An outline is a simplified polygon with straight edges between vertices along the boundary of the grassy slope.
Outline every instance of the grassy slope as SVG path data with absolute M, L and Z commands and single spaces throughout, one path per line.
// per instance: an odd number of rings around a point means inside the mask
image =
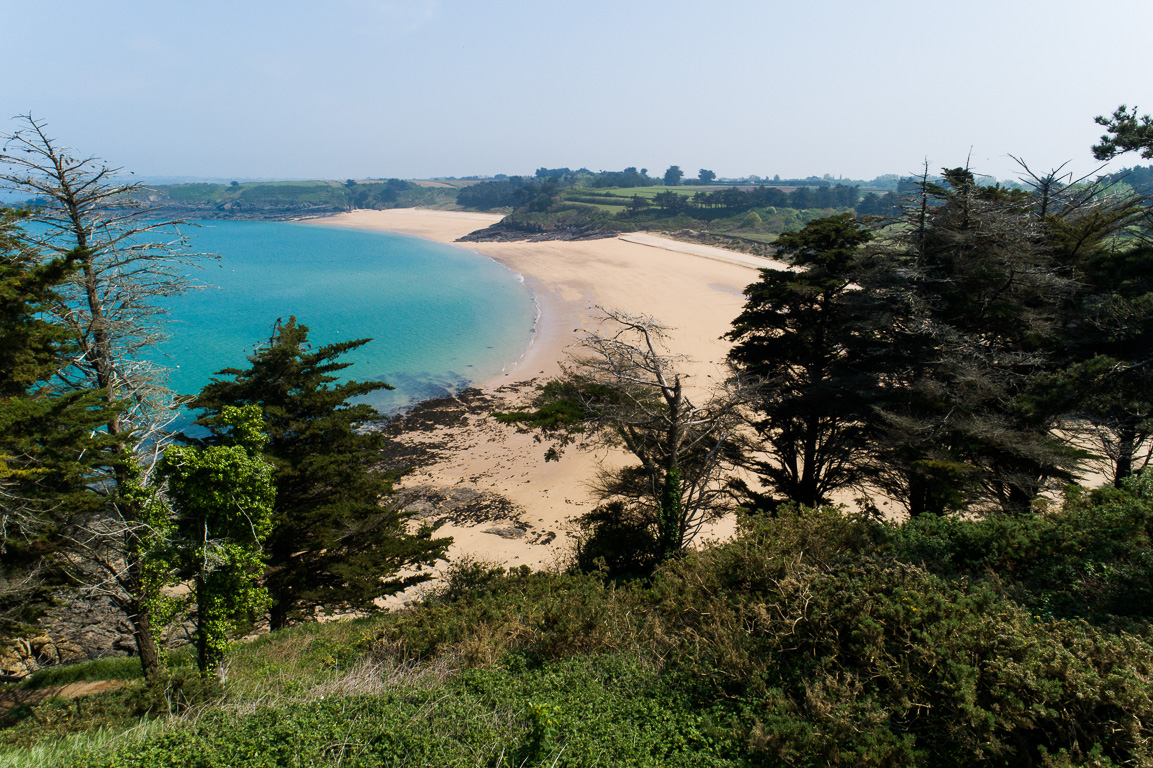
M 618 584 L 593 575 L 507 573 L 472 564 L 458 565 L 445 592 L 403 613 L 333 624 L 300 626 L 239 647 L 230 657 L 224 698 L 180 675 L 168 689 L 150 692 L 140 684 L 82 701 L 46 703 L 3 730 L 13 764 L 105 766 L 666 765 L 1013 765 L 1026 758 L 1048 766 L 1146 764 L 1153 759 L 1153 659 L 1148 607 L 1153 501 L 1107 494 L 1046 517 L 881 525 L 833 511 L 785 513 L 777 520 L 751 521 L 737 540 L 676 561 L 649 580 Z M 131 734 L 115 736 L 150 707 L 152 715 Z M 184 711 L 173 719 L 156 718 L 170 707 Z

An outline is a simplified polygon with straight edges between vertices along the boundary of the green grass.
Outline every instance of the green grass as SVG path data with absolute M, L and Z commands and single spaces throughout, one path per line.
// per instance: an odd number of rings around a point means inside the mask
M 28 691 L 67 685 L 74 683 L 108 680 L 125 681 L 140 680 L 144 678 L 138 657 L 110 657 L 100 659 L 90 660 L 38 670 L 23 680 L 5 685 L 3 690 L 21 690 Z M 169 657 L 169 664 L 173 669 L 191 668 L 195 662 L 191 647 L 186 646 L 171 653 Z
M 39 690 L 44 688 L 62 686 L 74 683 L 107 680 L 116 680 L 121 681 L 142 679 L 143 675 L 139 659 L 134 657 L 112 657 L 81 662 L 39 670 L 23 680 L 5 687 L 8 690 Z
M 615 583 L 595 574 L 535 573 L 467 563 L 455 565 L 443 593 L 404 612 L 351 621 L 300 625 L 239 646 L 228 658 L 225 694 L 184 680 L 151 692 L 139 683 L 83 701 L 47 703 L 5 730 L 1 758 L 21 766 L 61 765 L 118 768 L 249 766 L 593 766 L 870 765 L 947 766 L 1033 764 L 1057 767 L 1147 764 L 1153 757 L 1153 649 L 1143 595 L 1153 504 L 1141 498 L 1112 496 L 1042 519 L 930 522 L 891 527 L 831 510 L 781 510 L 775 519 L 747 519 L 737 539 L 668 563 L 652 579 Z M 1061 600 L 1098 605 L 1106 592 L 1142 614 L 1122 626 L 1046 615 L 1030 601 L 1054 605 L 1053 588 L 1064 589 Z M 1052 573 L 1096 573 L 1095 577 L 1065 588 Z M 986 542 L 992 560 L 969 557 L 975 542 Z M 165 708 L 181 691 L 188 694 L 171 718 Z

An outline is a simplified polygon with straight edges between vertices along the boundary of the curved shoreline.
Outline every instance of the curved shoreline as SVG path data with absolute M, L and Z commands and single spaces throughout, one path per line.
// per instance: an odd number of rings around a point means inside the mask
M 729 346 L 719 338 L 744 305 L 743 289 L 757 278 L 757 270 L 764 268 L 789 269 L 782 263 L 712 247 L 684 243 L 650 235 L 571 242 L 458 243 L 459 237 L 500 220 L 500 215 L 420 209 L 393 209 L 385 210 L 361 210 L 305 221 L 306 225 L 349 228 L 409 235 L 459 247 L 495 261 L 522 276 L 540 312 L 532 341 L 519 362 L 510 370 L 478 385 L 487 390 L 516 380 L 558 375 L 566 349 L 599 324 L 598 305 L 652 315 L 675 330 L 670 343 L 673 351 L 695 360 L 688 373 L 701 378 L 715 374 Z
M 403 435 L 399 438 L 417 446 L 432 446 L 436 458 L 404 477 L 402 493 L 425 493 L 427 498 L 467 492 L 507 501 L 516 514 L 501 522 L 468 522 L 450 518 L 439 531 L 456 539 L 449 557 L 471 556 L 508 565 L 546 565 L 565 549 L 572 520 L 598 504 L 588 489 L 600 466 L 625 460 L 617 450 L 571 446 L 558 462 L 544 462 L 546 445 L 490 418 L 487 410 L 507 408 L 531 395 L 533 381 L 558 376 L 567 350 L 585 334 L 601 327 L 598 305 L 653 317 L 670 327 L 669 351 L 691 359 L 683 366 L 689 395 L 726 375 L 723 362 L 730 345 L 721 338 L 744 305 L 743 289 L 758 278 L 758 268 L 778 266 L 765 259 L 648 236 L 638 243 L 619 238 L 569 242 L 456 243 L 459 237 L 498 221 L 499 215 L 405 209 L 381 211 L 359 211 L 303 222 L 308 225 L 353 228 L 406 234 L 460 247 L 496 261 L 521 275 L 540 312 L 530 344 L 518 362 L 479 387 L 489 405 L 465 409 L 462 416 L 432 430 Z
M 532 304 L 532 319 L 528 332 L 528 342 L 517 357 L 511 361 L 506 359 L 497 361 L 498 371 L 493 367 L 487 369 L 493 373 L 478 379 L 468 379 L 465 388 L 489 389 L 507 383 L 506 378 L 522 368 L 526 361 L 531 361 L 536 342 L 541 333 L 542 319 L 548 315 L 543 306 L 540 292 L 531 288 L 527 277 L 500 259 L 465 245 L 462 249 L 488 261 L 511 273 L 524 287 Z M 367 232 L 384 233 L 418 238 L 441 245 L 462 246 L 458 243 L 428 234 L 378 226 L 373 223 L 343 221 L 344 214 L 330 214 L 306 219 L 297 219 L 292 223 L 329 228 L 349 229 Z M 419 405 L 421 401 L 417 400 L 389 413 L 402 414 Z M 443 212 L 419 209 L 411 209 L 418 215 L 429 215 L 448 212 Z M 483 214 L 475 214 L 484 221 L 493 218 Z

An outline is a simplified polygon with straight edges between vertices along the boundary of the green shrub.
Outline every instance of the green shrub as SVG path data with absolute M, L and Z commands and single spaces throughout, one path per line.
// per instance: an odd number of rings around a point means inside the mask
M 657 565 L 659 548 L 655 516 L 645 510 L 627 505 L 622 501 L 614 501 L 596 508 L 577 518 L 576 523 L 580 530 L 575 546 L 575 566 L 584 573 L 602 572 L 611 578 L 649 576 Z
M 526 568 L 505 571 L 474 563 L 456 571 L 443 595 L 382 623 L 374 648 L 376 655 L 426 661 L 440 656 L 465 667 L 492 666 L 510 654 L 518 654 L 535 664 L 578 654 L 608 652 L 635 645 L 638 635 L 637 619 L 624 599 L 629 595 L 591 574 L 532 573 Z
M 1145 490 L 1080 498 L 1047 515 L 983 521 L 928 519 L 890 527 L 835 510 L 780 509 L 774 518 L 746 518 L 736 539 L 672 560 L 648 578 L 614 583 L 599 573 L 536 573 L 468 560 L 453 567 L 443 591 L 403 612 L 362 621 L 294 627 L 237 649 L 231 660 L 228 697 L 145 737 L 102 743 L 81 765 L 104 766 L 344 765 L 933 766 L 1096 766 L 1153 764 L 1153 651 L 1138 623 L 1089 622 L 1040 611 L 1041 599 L 1089 602 L 1098 613 L 1137 588 L 1148 529 Z M 1057 573 L 1088 573 L 1089 566 L 1114 569 L 1109 579 L 1046 590 L 1042 579 Z M 344 675 L 363 676 L 362 696 L 332 683 Z
M 1107 488 L 1088 494 L 1072 493 L 1062 508 L 1029 515 L 998 515 L 973 520 L 926 515 L 888 529 L 888 546 L 896 558 L 922 565 L 943 576 L 994 580 L 1013 597 L 1041 614 L 1105 623 L 1123 619 L 1147 622 L 1153 619 L 1153 475 L 1130 478 L 1123 490 Z
M 654 668 L 626 655 L 573 659 L 521 674 L 499 669 L 473 670 L 435 691 L 406 690 L 375 697 L 351 697 L 291 704 L 280 708 L 263 708 L 249 714 L 218 712 L 167 733 L 124 744 L 111 754 L 90 755 L 76 764 L 104 768 L 210 768 L 240 766 L 370 766 L 393 765 L 432 766 L 552 766 L 572 768 L 591 766 L 726 766 L 738 764 L 725 756 L 739 746 L 714 729 L 706 714 L 694 711 L 686 700 L 664 686 Z
M 1085 764 L 1094 753 L 1123 764 L 1152 760 L 1153 648 L 1136 636 L 1106 633 L 1081 622 L 1040 618 L 983 583 L 950 581 L 916 566 L 878 555 L 867 523 L 820 512 L 797 513 L 755 522 L 738 541 L 686 559 L 671 568 L 659 585 L 665 636 L 678 639 L 671 669 L 696 690 L 699 702 L 738 701 L 743 708 L 740 721 L 752 757 L 768 764 L 829 765 L 1011 765 L 1064 751 L 1071 764 Z M 840 556 L 829 545 L 844 547 Z

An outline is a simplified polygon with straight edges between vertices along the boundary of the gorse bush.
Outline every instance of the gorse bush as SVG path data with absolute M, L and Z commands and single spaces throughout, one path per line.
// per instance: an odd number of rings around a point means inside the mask
M 1089 494 L 1074 492 L 1062 507 L 1038 514 L 1018 516 L 996 515 L 977 520 L 927 515 L 887 529 L 888 547 L 895 557 L 920 564 L 943 576 L 994 580 L 1015 599 L 1042 614 L 1107 623 L 1122 620 L 1146 622 L 1153 618 L 1153 472 L 1127 479 L 1123 489 L 1104 488 Z
M 637 621 L 643 619 L 631 590 L 619 590 L 592 574 L 531 573 L 527 568 L 508 570 L 468 561 L 451 572 L 444 594 L 384 623 L 371 649 L 377 654 L 426 661 L 441 656 L 463 667 L 490 666 L 514 654 L 534 665 L 579 654 L 600 653 L 635 647 L 643 632 Z
M 380 640 L 427 658 L 445 653 L 468 665 L 524 663 L 540 666 L 573 654 L 629 651 L 662 662 L 663 678 L 742 740 L 747 756 L 769 765 L 1012 765 L 1018 760 L 1076 765 L 1109 759 L 1119 764 L 1149 759 L 1153 650 L 1139 635 L 1110 633 L 1079 621 L 1046 616 L 1006 595 L 1023 591 L 1006 575 L 990 580 L 932 572 L 927 566 L 897 557 L 912 552 L 884 526 L 834 510 L 782 510 L 775 519 L 750 518 L 737 540 L 675 561 L 649 581 L 614 588 L 590 576 L 489 572 L 469 577 L 474 588 L 428 604 L 389 625 Z M 1046 552 L 1057 546 L 1052 537 L 1077 532 L 1084 538 L 1107 511 L 1091 512 L 1077 502 L 1052 530 L 1016 538 Z M 1112 551 L 1123 560 L 1141 548 L 1139 543 Z M 1109 551 L 1097 551 L 1099 569 L 1110 568 Z M 1114 504 L 1114 511 L 1132 508 L 1131 500 Z M 951 549 L 941 542 L 936 563 Z
M 922 520 L 898 527 L 828 509 L 779 508 L 776 517 L 747 517 L 734 540 L 671 560 L 645 579 L 614 581 L 599 573 L 535 573 L 467 560 L 453 567 L 442 590 L 403 612 L 361 621 L 296 627 L 236 649 L 228 661 L 229 691 L 221 703 L 140 738 L 124 738 L 70 764 L 97 766 L 353 765 L 950 766 L 1114 766 L 1153 764 L 1153 652 L 1146 623 L 1131 609 L 1123 620 L 1107 611 L 1124 594 L 1138 594 L 1147 493 L 1136 487 L 1072 500 L 1062 510 L 1005 521 Z M 1125 575 L 1068 588 L 1044 584 L 1045 574 L 1090 572 Z
M 1153 649 L 1137 637 L 1105 633 L 1080 622 L 1040 618 L 983 583 L 952 582 L 914 565 L 859 551 L 874 547 L 856 526 L 838 521 L 836 512 L 786 514 L 774 521 L 759 521 L 736 543 L 690 557 L 672 567 L 659 586 L 666 636 L 677 639 L 670 670 L 696 689 L 700 702 L 737 701 L 750 754 L 770 764 L 831 765 L 1010 765 L 1063 752 L 1076 764 L 1097 753 L 1122 764 L 1149 760 L 1149 718 L 1153 713 Z M 818 529 L 835 535 L 821 539 L 845 544 L 843 555 L 828 557 L 819 548 L 812 558 L 801 545 Z

